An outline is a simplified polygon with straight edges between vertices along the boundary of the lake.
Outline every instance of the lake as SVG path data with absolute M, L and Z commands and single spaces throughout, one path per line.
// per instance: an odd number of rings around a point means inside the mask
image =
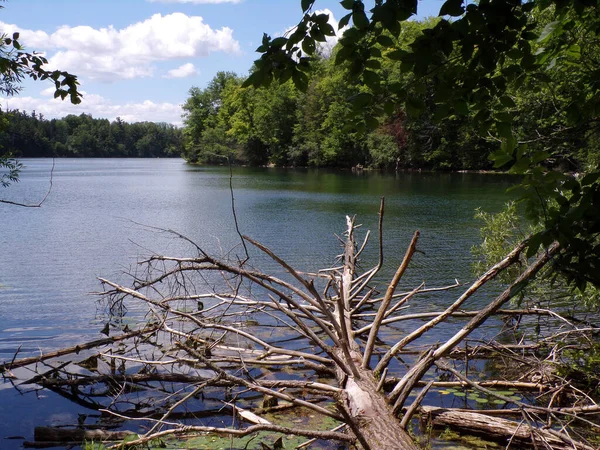
M 471 247 L 479 242 L 479 223 L 473 218 L 477 206 L 494 213 L 510 198 L 506 192 L 515 179 L 499 175 L 402 172 L 395 174 L 317 170 L 256 168 L 234 168 L 231 175 L 228 167 L 192 167 L 177 159 L 58 159 L 53 173 L 51 194 L 41 208 L 21 208 L 0 203 L 0 361 L 32 355 L 100 337 L 104 321 L 96 297 L 89 293 L 101 290 L 97 276 L 127 283 L 125 272 L 135 270 L 136 259 L 154 253 L 181 255 L 186 247 L 163 229 L 177 230 L 209 252 L 243 254 L 233 217 L 231 183 L 240 232 L 262 242 L 294 266 L 307 271 L 331 266 L 342 249 L 335 235 L 345 232 L 345 215 L 357 215 L 357 222 L 374 231 L 371 251 L 365 254 L 365 266 L 376 260 L 376 235 L 380 197 L 385 197 L 384 242 L 386 267 L 381 278 L 392 277 L 416 228 L 422 231 L 417 254 L 399 289 L 413 288 L 424 280 L 432 287 L 471 280 Z M 23 440 L 5 438 L 19 435 L 31 440 L 34 426 L 77 424 L 77 414 L 85 411 L 46 391 L 21 393 L 5 380 L 0 386 L 0 449 L 19 449 Z M 36 203 L 43 198 L 49 186 L 52 159 L 25 159 L 20 183 L 0 191 L 0 197 L 15 201 Z M 413 306 L 417 310 L 436 310 L 454 300 L 454 293 L 443 293 Z M 280 270 L 254 252 L 251 258 L 265 270 Z M 446 332 L 442 329 L 438 338 L 443 339 Z

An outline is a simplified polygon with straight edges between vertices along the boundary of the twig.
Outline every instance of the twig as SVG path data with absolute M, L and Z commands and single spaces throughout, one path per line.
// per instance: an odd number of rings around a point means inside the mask
M 386 294 L 378 310 L 377 315 L 373 323 L 363 355 L 362 368 L 368 368 L 370 364 L 370 359 L 374 349 L 376 337 L 377 337 L 381 323 L 384 318 L 387 309 L 392 299 L 393 294 L 415 251 L 420 232 L 417 230 L 414 234 L 410 244 L 401 263 L 387 289 Z

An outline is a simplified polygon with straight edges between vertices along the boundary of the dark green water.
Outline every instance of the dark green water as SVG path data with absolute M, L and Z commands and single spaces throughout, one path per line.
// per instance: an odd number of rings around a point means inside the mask
M 102 324 L 96 317 L 96 299 L 87 293 L 100 290 L 97 275 L 123 281 L 122 272 L 130 269 L 138 257 L 155 252 L 182 256 L 185 248 L 180 241 L 147 226 L 176 229 L 209 251 L 243 253 L 232 216 L 229 168 L 191 168 L 178 159 L 152 160 L 61 159 L 56 162 L 52 192 L 42 208 L 19 208 L 0 204 L 0 360 L 11 359 L 19 345 L 21 357 L 98 337 Z M 425 280 L 430 287 L 470 280 L 470 248 L 479 241 L 478 224 L 473 217 L 475 208 L 481 207 L 491 212 L 499 210 L 509 198 L 505 191 L 512 183 L 511 179 L 498 175 L 409 173 L 391 174 L 293 170 L 235 168 L 232 181 L 240 231 L 260 241 L 301 270 L 314 270 L 332 265 L 341 248 L 334 234 L 345 231 L 345 214 L 356 215 L 364 230 L 372 228 L 375 237 L 380 198 L 385 197 L 384 243 L 386 268 L 380 278 L 387 278 L 395 271 L 416 228 L 421 231 L 418 254 L 398 289 L 410 289 Z M 77 409 L 54 397 L 52 393 L 20 395 L 6 382 L 0 385 L 0 404 L 15 408 L 0 408 L 0 448 L 19 448 L 20 441 L 5 440 L 5 436 L 18 435 L 30 438 L 35 425 L 75 423 Z M 26 160 L 21 183 L 1 192 L 5 199 L 35 202 L 42 198 L 48 186 L 51 160 Z M 444 293 L 413 304 L 414 311 L 436 310 L 453 301 L 455 293 Z M 279 269 L 253 252 L 253 263 L 267 271 Z M 372 240 L 372 251 L 365 252 L 365 267 L 376 258 L 376 239 Z M 441 329 L 436 339 L 442 339 L 453 330 Z

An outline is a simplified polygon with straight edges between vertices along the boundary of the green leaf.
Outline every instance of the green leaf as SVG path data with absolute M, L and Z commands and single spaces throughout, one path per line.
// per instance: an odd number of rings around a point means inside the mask
M 394 41 L 389 36 L 383 35 L 379 35 L 377 38 L 377 43 L 384 47 L 393 47 L 394 45 Z
M 513 48 L 506 53 L 507 55 L 508 56 L 513 59 L 520 59 L 523 57 L 524 53 L 520 50 L 517 48 Z
M 539 248 L 542 243 L 543 238 L 543 234 L 544 233 L 540 232 L 535 234 L 530 237 L 528 242 L 527 247 L 526 257 L 529 258 L 535 255 L 537 252 Z
M 400 61 L 407 53 L 406 51 L 398 49 L 397 49 L 390 52 L 386 53 L 386 57 L 392 60 Z
M 302 42 L 302 49 L 306 54 L 311 55 L 315 52 L 316 48 L 316 45 L 314 40 L 308 37 L 306 37 Z
M 501 96 L 500 99 L 501 104 L 509 108 L 513 108 L 516 107 L 516 103 L 508 96 Z
M 575 125 L 579 120 L 580 116 L 580 112 L 579 105 L 575 102 L 574 102 L 570 105 L 569 105 L 566 111 L 567 123 L 569 125 Z
M 373 95 L 369 93 L 364 92 L 358 94 L 353 97 L 349 98 L 352 103 L 354 107 L 356 107 L 360 108 L 368 105 L 372 103 L 373 97 Z
M 373 89 L 379 86 L 380 80 L 380 79 L 379 75 L 375 72 L 369 70 L 365 70 L 363 74 L 363 77 L 365 82 L 369 87 Z
M 418 117 L 425 108 L 425 105 L 422 99 L 414 97 L 409 97 L 407 100 L 405 105 L 407 113 L 411 116 Z
M 513 114 L 503 111 L 499 111 L 494 114 L 494 116 L 497 121 L 505 123 L 510 124 L 513 122 L 514 116 Z M 504 138 L 507 135 L 503 135 Z
M 582 186 L 586 186 L 591 184 L 597 181 L 600 177 L 600 172 L 596 172 L 594 173 L 590 173 L 583 177 L 582 181 L 581 179 L 581 184 Z
M 369 59 L 365 64 L 365 67 L 372 69 L 380 69 L 381 67 L 381 62 L 377 60 L 373 59 Z
M 370 51 L 369 52 L 371 56 L 372 57 L 377 58 L 381 58 L 382 56 L 380 49 L 376 47 L 371 47 Z
M 547 24 L 542 31 L 538 39 L 538 42 L 542 42 L 552 35 L 560 23 L 560 21 L 554 21 Z
M 465 10 L 463 6 L 463 0 L 447 0 L 442 6 L 438 15 L 441 16 L 461 16 Z
M 310 32 L 310 36 L 315 40 L 319 42 L 326 42 L 326 37 L 322 32 L 318 25 L 313 25 L 311 28 Z
M 301 0 L 302 13 L 303 12 L 305 12 L 309 10 L 313 2 L 313 0 Z
M 349 10 L 353 9 L 354 4 L 354 0 L 342 0 L 340 3 L 341 6 L 346 9 Z
M 469 109 L 468 105 L 466 101 L 462 99 L 459 99 L 453 102 L 453 106 L 456 112 L 461 115 L 465 116 L 469 114 Z
M 491 153 L 489 159 L 493 161 L 494 163 L 494 168 L 499 168 L 512 161 L 513 160 L 512 155 L 511 155 L 500 150 L 495 152 Z
M 384 110 L 387 115 L 390 116 L 395 112 L 396 106 L 394 102 L 393 101 L 389 101 L 384 104 Z
M 369 25 L 369 20 L 364 10 L 355 8 L 355 9 L 352 15 L 353 21 L 355 26 L 359 29 L 364 29 L 368 27 Z
M 338 30 L 340 30 L 348 25 L 349 22 L 352 16 L 352 13 L 346 15 L 341 18 L 338 24 Z M 350 9 L 352 8 L 347 8 Z
M 283 37 L 279 37 L 272 40 L 270 45 L 272 46 L 270 47 L 281 48 L 287 43 L 287 38 Z
M 263 81 L 264 77 L 264 74 L 260 71 L 255 71 L 242 83 L 242 87 L 248 87 L 252 86 L 257 87 L 261 85 Z
M 528 284 L 527 280 L 523 280 L 519 282 L 510 287 L 510 289 L 509 293 L 510 297 L 514 297 L 515 296 L 522 292 Z M 508 398 L 519 401 L 522 399 L 520 397 L 513 396 Z
M 292 79 L 296 88 L 301 91 L 305 92 L 308 86 L 308 77 L 304 72 L 298 71 L 294 71 L 292 75 Z
M 401 72 L 405 73 L 409 73 L 411 71 L 415 64 L 413 60 L 409 60 L 406 59 L 402 60 L 400 67 Z
M 329 36 L 334 36 L 337 34 L 336 33 L 332 25 L 328 23 L 323 23 L 325 24 L 320 24 L 320 30 L 324 35 Z
M 434 113 L 434 120 L 439 121 L 449 116 L 450 110 L 449 106 L 445 103 L 438 103 L 440 104 L 436 104 L 436 109 Z
M 392 83 L 388 86 L 391 92 L 392 92 L 399 95 L 400 97 L 404 97 L 406 95 L 406 91 L 403 84 L 399 82 L 396 82 Z
M 376 118 L 371 116 L 367 116 L 365 120 L 367 127 L 370 130 L 374 130 L 378 128 L 379 126 L 379 122 Z

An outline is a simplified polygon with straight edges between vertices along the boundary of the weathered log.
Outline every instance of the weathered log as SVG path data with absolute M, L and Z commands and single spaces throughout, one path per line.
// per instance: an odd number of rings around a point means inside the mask
M 36 427 L 34 431 L 34 440 L 40 442 L 76 442 L 80 443 L 85 440 L 94 441 L 119 441 L 133 435 L 137 436 L 137 434 L 131 431 L 110 431 L 98 429 L 90 430 L 77 428 L 73 429 L 50 427 Z
M 451 410 L 442 408 L 423 406 L 420 411 L 425 414 L 422 419 L 431 421 L 434 426 L 447 427 L 473 435 L 481 436 L 488 440 L 494 441 L 517 448 L 529 447 L 538 448 L 551 448 L 555 450 L 598 450 L 586 444 L 572 440 L 567 435 L 551 430 L 545 430 L 534 427 L 523 421 L 519 422 L 472 412 Z
M 66 348 L 56 351 L 47 353 L 37 356 L 24 358 L 1 364 L 0 365 L 0 374 L 6 370 L 21 367 L 43 361 L 53 358 L 75 353 L 76 355 L 81 351 L 126 340 L 145 334 L 150 334 L 158 330 L 157 326 L 152 327 L 147 327 L 143 329 L 111 337 L 96 340 Z

